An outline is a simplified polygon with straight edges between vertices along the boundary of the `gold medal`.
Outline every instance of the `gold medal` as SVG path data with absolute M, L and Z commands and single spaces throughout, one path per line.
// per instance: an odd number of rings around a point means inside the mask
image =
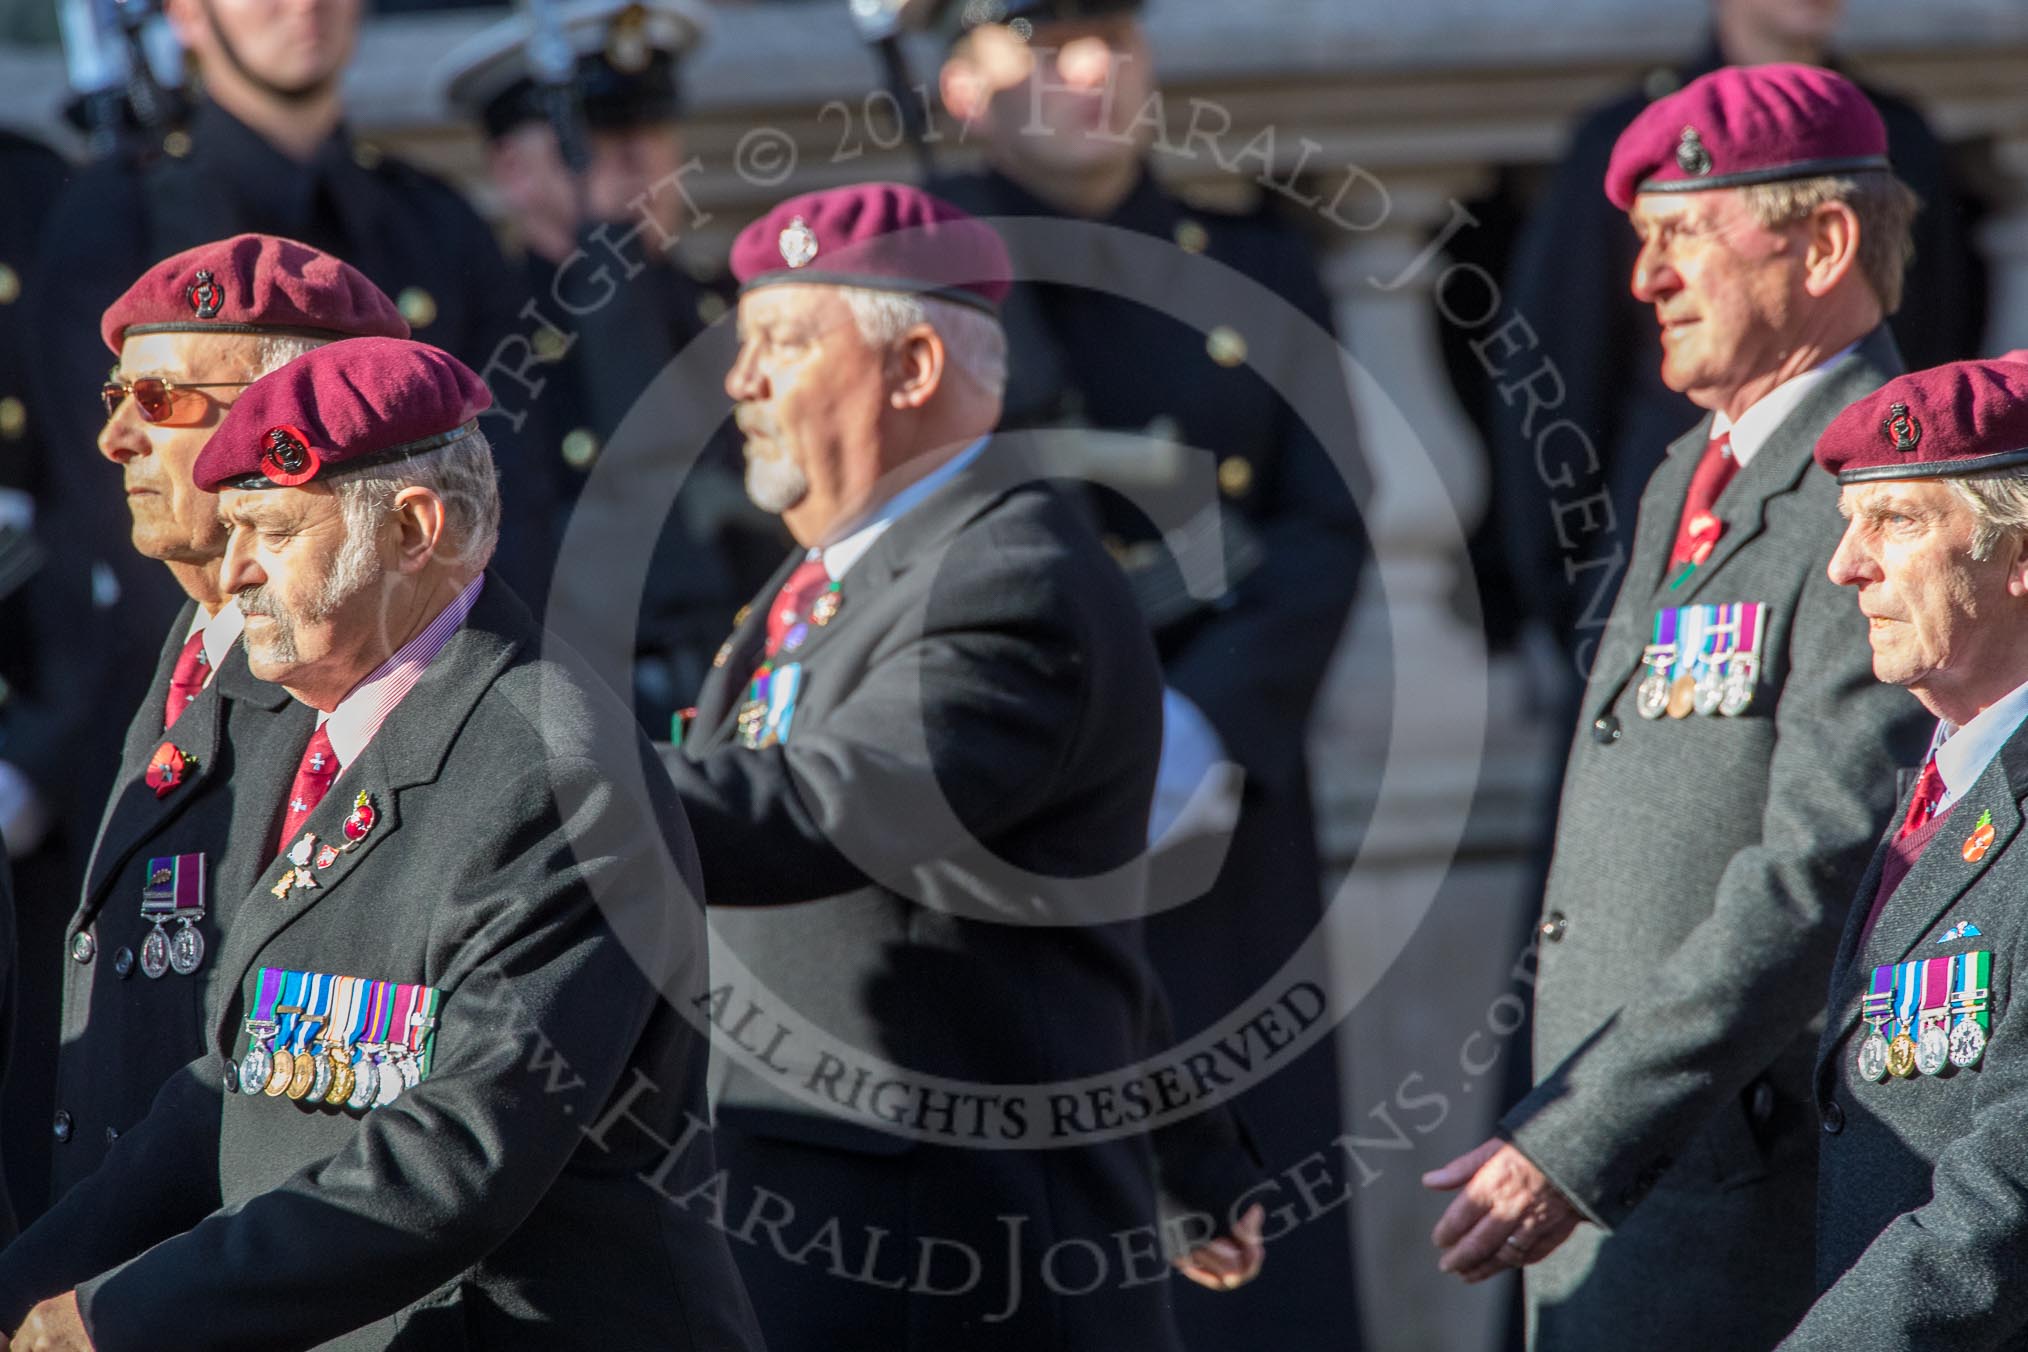
M 1887 1067 L 1890 1073 L 1897 1077 L 1908 1078 L 1915 1074 L 1917 1066 L 1917 1047 L 1915 1041 L 1904 1032 L 1896 1036 L 1889 1044 Z
M 289 1099 L 300 1101 L 309 1091 L 315 1079 L 317 1057 L 306 1051 L 294 1058 L 291 1077 L 284 1091 Z
M 329 1106 L 342 1106 L 351 1095 L 355 1086 L 356 1076 L 351 1066 L 349 1049 L 335 1049 L 329 1053 L 332 1070 L 332 1083 L 323 1100 Z
M 271 1097 L 281 1096 L 293 1081 L 295 1056 L 288 1048 L 278 1048 L 274 1051 L 272 1063 L 267 1082 L 263 1089 L 265 1095 Z
M 1687 718 L 1695 706 L 1696 696 L 1696 680 L 1687 672 L 1678 676 L 1671 686 L 1667 708 L 1668 716 L 1673 719 Z

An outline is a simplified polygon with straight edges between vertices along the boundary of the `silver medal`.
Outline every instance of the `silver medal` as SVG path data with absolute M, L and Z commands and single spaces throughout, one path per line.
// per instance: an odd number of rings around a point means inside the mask
M 168 962 L 179 975 L 188 976 L 195 974 L 201 965 L 205 952 L 205 945 L 201 934 L 189 919 L 185 919 L 168 947 Z
M 1941 1024 L 1933 1024 L 1921 1033 L 1916 1052 L 1916 1067 L 1921 1074 L 1932 1076 L 1940 1074 L 1950 1062 L 1950 1038 Z
M 1651 720 L 1660 718 L 1666 710 L 1669 696 L 1669 680 L 1663 671 L 1653 671 L 1640 682 L 1636 692 L 1636 710 L 1640 717 Z
M 1857 1059 L 1857 1069 L 1862 1078 L 1870 1082 L 1879 1083 L 1886 1078 L 1889 1047 L 1886 1039 L 1876 1030 L 1861 1043 Z
M 372 1106 L 376 1108 L 386 1107 L 398 1098 L 405 1086 L 398 1062 L 390 1052 L 388 1059 L 382 1061 L 378 1068 L 377 1091 Z
M 1696 676 L 1693 698 L 1693 711 L 1701 716 L 1707 716 L 1719 711 L 1722 706 L 1724 694 L 1724 683 L 1716 667 L 1708 665 L 1701 668 Z
M 264 1041 L 257 1041 L 249 1048 L 240 1065 L 240 1082 L 244 1093 L 257 1094 L 263 1091 L 272 1069 L 272 1054 Z
M 145 975 L 151 979 L 159 979 L 167 973 L 171 964 L 170 941 L 159 921 L 144 940 L 139 954 L 139 964 Z
M 1967 1069 L 1977 1064 L 1981 1058 L 1987 1042 L 1986 1030 L 1972 1017 L 1963 1017 L 1949 1034 L 1949 1056 L 1952 1064 L 1962 1069 Z
M 329 1091 L 334 1073 L 329 1055 L 317 1054 L 312 1085 L 304 1101 L 311 1103 L 321 1103 Z
M 353 1067 L 355 1074 L 354 1088 L 346 1103 L 347 1108 L 362 1112 L 376 1102 L 378 1073 L 377 1063 L 371 1053 L 361 1050 L 357 1054 Z
M 1745 712 L 1752 704 L 1757 676 L 1757 662 L 1744 656 L 1731 659 L 1726 665 L 1719 711 L 1722 716 L 1735 717 Z

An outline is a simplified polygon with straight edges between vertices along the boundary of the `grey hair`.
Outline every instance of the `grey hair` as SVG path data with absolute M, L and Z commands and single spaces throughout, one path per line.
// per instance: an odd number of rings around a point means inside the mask
M 1740 189 L 1747 208 L 1762 227 L 1771 230 L 1800 221 L 1823 204 L 1838 202 L 1850 207 L 1859 220 L 1861 234 L 1856 264 L 1889 316 L 1901 307 L 1905 271 L 1914 254 L 1912 228 L 1922 200 L 1893 173 L 1876 169 L 1845 176 L 1825 176 L 1752 185 Z
M 998 319 L 965 304 L 913 293 L 847 286 L 839 288 L 851 311 L 861 337 L 870 347 L 887 348 L 914 326 L 926 324 L 937 332 L 944 344 L 949 362 L 992 397 L 1001 398 L 1006 383 L 1007 351 L 1005 332 Z
M 1990 557 L 1995 547 L 2007 536 L 2028 532 L 2028 471 L 1948 478 L 1946 482 L 1973 513 L 1976 523 L 1971 549 L 1973 559 L 1982 561 Z
M 252 360 L 252 373 L 256 379 L 269 374 L 310 351 L 325 345 L 332 340 L 301 334 L 262 334 L 257 337 Z
M 329 479 L 341 507 L 348 541 L 363 539 L 378 527 L 380 518 L 391 509 L 395 495 L 404 487 L 425 487 L 446 503 L 446 561 L 465 564 L 475 573 L 487 566 L 497 545 L 501 512 L 497 473 L 490 445 L 484 433 L 475 427 L 444 446 L 412 458 L 347 474 L 337 473 Z M 359 580 L 340 578 L 347 566 L 335 567 L 331 587 L 340 594 L 350 594 L 342 584 Z M 363 571 L 371 565 L 369 558 L 341 558 L 340 563 Z

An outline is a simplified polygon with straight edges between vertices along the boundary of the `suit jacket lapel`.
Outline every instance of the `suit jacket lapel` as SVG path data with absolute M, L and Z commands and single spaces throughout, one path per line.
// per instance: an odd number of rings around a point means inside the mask
M 1996 757 L 1958 802 L 1884 907 L 1860 962 L 1867 967 L 1903 960 L 1934 922 L 1972 886 L 1993 858 L 2003 851 L 2023 824 L 2018 794 L 2004 753 Z M 1988 812 L 1995 836 L 1988 847 L 1975 862 L 1965 859 L 1963 844 Z
M 471 614 L 408 695 L 396 707 L 353 764 L 347 765 L 305 824 L 304 831 L 315 837 L 309 868 L 310 886 L 277 887 L 295 867 L 281 852 L 257 876 L 235 916 L 218 961 L 221 982 L 236 986 L 268 941 L 337 890 L 371 852 L 400 829 L 402 790 L 433 781 L 471 710 L 518 653 L 538 635 L 531 618 L 497 578 L 491 575 Z M 344 826 L 365 793 L 373 822 L 356 840 L 348 838 Z M 215 1031 L 230 1045 L 235 1001 L 220 1001 Z M 318 848 L 328 845 L 340 850 L 336 859 L 321 869 L 314 863 Z
M 708 750 L 729 735 L 736 709 L 764 650 L 768 610 L 778 592 L 805 555 L 799 550 L 789 555 L 749 605 L 726 644 L 727 659 L 722 663 L 715 662 L 699 693 L 689 743 Z

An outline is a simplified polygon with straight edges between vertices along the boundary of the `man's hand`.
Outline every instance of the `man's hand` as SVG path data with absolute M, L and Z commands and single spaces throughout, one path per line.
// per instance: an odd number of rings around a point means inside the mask
M 1512 1145 L 1496 1138 L 1423 1177 L 1424 1186 L 1441 1191 L 1463 1189 L 1434 1228 L 1432 1241 L 1442 1252 L 1438 1268 L 1472 1284 L 1539 1260 L 1559 1246 L 1583 1219 L 1541 1171 Z
M 1233 1226 L 1229 1236 L 1211 1240 L 1174 1261 L 1176 1268 L 1197 1284 L 1213 1290 L 1233 1290 L 1257 1276 L 1264 1262 L 1265 1250 L 1261 1235 L 1265 1214 L 1264 1207 L 1256 1202 Z
M 75 1290 L 42 1301 L 33 1308 L 11 1340 L 0 1338 L 0 1352 L 92 1352 L 92 1344 L 82 1321 Z

